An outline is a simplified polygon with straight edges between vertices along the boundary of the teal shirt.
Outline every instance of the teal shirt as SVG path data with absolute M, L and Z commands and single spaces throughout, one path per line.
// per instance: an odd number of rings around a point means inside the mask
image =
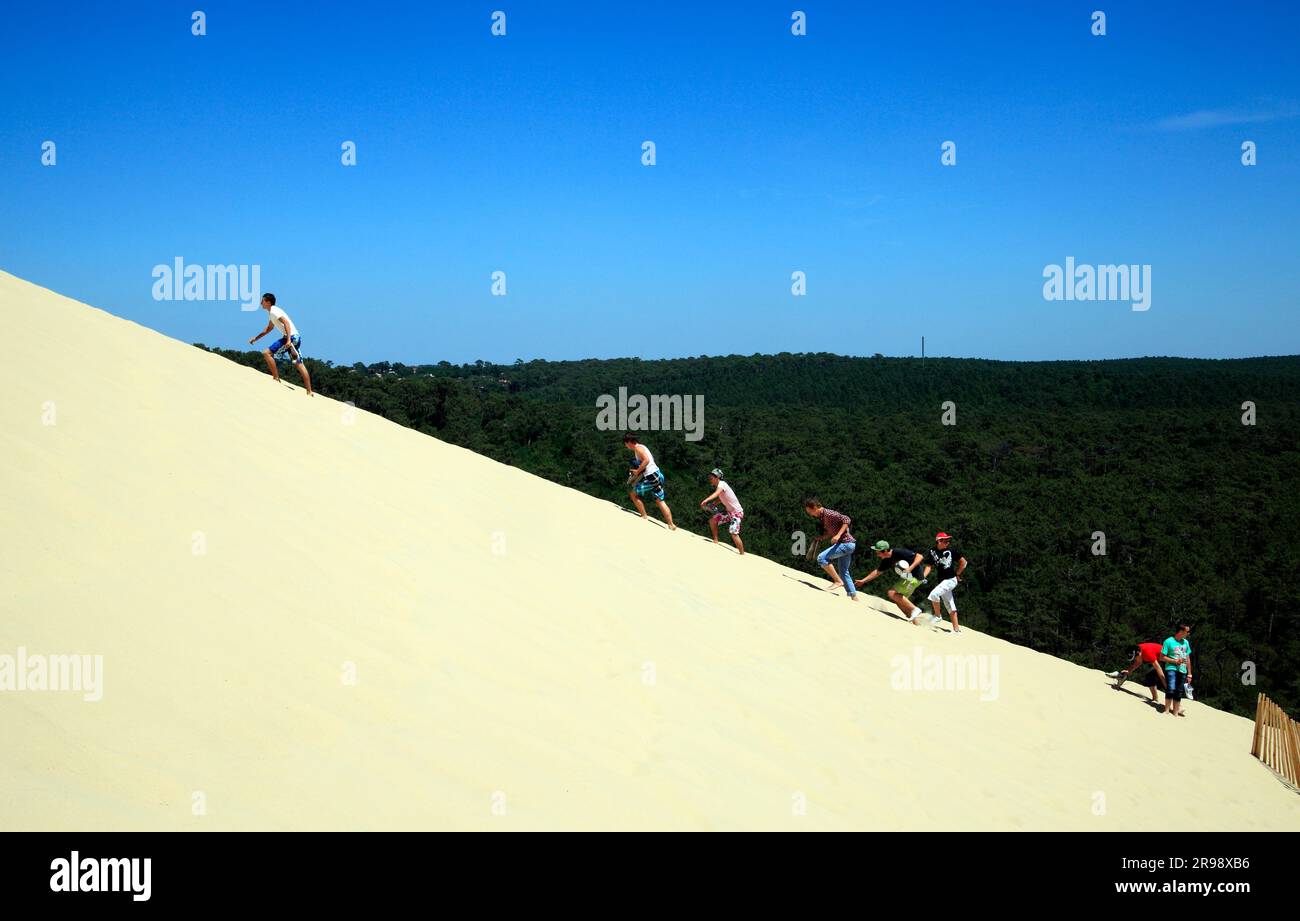
M 1162 655 L 1172 658 L 1180 657 L 1185 658 L 1190 657 L 1190 643 L 1186 638 L 1180 642 L 1171 636 L 1165 640 L 1162 649 Z M 1187 674 L 1187 662 L 1176 666 L 1164 661 L 1162 664 L 1165 670 L 1177 669 L 1180 673 Z

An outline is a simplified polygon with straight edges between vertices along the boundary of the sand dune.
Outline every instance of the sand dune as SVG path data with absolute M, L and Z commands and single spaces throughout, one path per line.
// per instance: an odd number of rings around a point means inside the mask
M 1159 715 L 1094 672 L 970 631 L 960 638 L 885 616 L 892 606 L 870 598 L 857 604 L 811 589 L 811 576 L 642 521 L 605 503 L 328 400 L 316 397 L 0 272 L 5 359 L 1 364 L 0 655 L 102 655 L 102 700 L 73 691 L 0 690 L 0 828 L 11 829 L 1159 829 L 1300 829 L 1300 800 L 1249 755 L 1251 722 L 1192 703 L 1186 720 Z M 900 689 L 903 662 L 950 653 L 969 655 L 998 681 L 980 690 Z M 704 492 L 675 483 L 669 493 L 683 522 Z M 259 316 L 231 314 L 231 325 L 254 332 Z M 610 469 L 624 465 L 620 446 L 610 442 Z

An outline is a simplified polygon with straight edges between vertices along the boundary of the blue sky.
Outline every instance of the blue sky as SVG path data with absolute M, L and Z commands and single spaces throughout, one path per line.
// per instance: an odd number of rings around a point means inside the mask
M 254 264 L 304 332 L 306 354 L 336 360 L 420 362 L 817 351 L 911 356 L 925 334 L 928 354 L 1009 359 L 1099 358 L 1159 355 L 1218 357 L 1300 353 L 1300 72 L 1294 48 L 1300 17 L 1296 4 L 1046 2 L 898 4 L 771 2 L 636 5 L 591 3 L 277 4 L 194 0 L 188 3 L 29 4 L 7 8 L 0 77 L 0 268 L 184 340 L 240 348 L 262 324 L 231 302 L 155 302 L 151 269 L 181 256 L 188 263 Z M 1152 309 L 1135 313 L 1127 303 L 1044 301 L 1042 269 L 1069 256 L 1082 263 L 1151 264 Z M 807 12 L 808 35 L 790 35 L 791 10 Z M 1258 166 L 1241 166 L 1242 141 L 1258 144 Z M 508 296 L 492 297 L 490 274 L 506 272 Z M 505 10 L 507 35 L 490 35 L 492 10 Z M 807 296 L 790 295 L 793 270 L 807 273 Z M 357 143 L 357 166 L 341 166 L 341 143 Z M 1105 10 L 1107 35 L 1092 36 L 1090 13 Z M 943 141 L 957 143 L 957 165 L 939 164 Z M 193 9 L 207 13 L 207 35 L 191 35 Z M 43 141 L 57 143 L 57 166 L 41 166 Z M 641 165 L 642 141 L 656 143 L 657 165 Z

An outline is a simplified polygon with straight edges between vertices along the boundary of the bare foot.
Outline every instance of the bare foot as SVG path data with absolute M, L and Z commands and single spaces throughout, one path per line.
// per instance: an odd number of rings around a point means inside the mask
M 854 601 L 855 603 L 858 599 L 858 594 L 854 594 L 849 596 L 850 600 Z

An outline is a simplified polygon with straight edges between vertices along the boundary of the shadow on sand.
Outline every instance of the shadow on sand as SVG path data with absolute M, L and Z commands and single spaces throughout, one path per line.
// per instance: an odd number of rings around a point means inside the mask
M 1138 698 L 1156 712 L 1160 714 L 1162 704 L 1152 700 L 1145 689 L 1141 692 L 1134 690 L 1130 690 L 1127 686 L 1115 687 L 1114 680 L 1107 678 L 1107 684 L 1114 690 L 1120 692 L 1126 695 Z

